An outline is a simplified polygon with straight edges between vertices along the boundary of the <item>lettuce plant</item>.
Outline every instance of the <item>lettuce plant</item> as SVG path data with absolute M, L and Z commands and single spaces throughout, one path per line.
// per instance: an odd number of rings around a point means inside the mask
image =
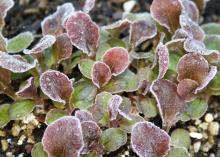
M 42 35 L 41 39 L 36 39 L 32 32 L 23 32 L 8 40 L 0 31 L 0 95 L 3 94 L 10 103 L 0 104 L 0 128 L 4 127 L 12 120 L 20 120 L 33 111 L 36 105 L 50 106 L 45 116 L 45 122 L 47 126 L 42 139 L 32 148 L 32 157 L 99 157 L 116 151 L 125 145 L 130 145 L 134 153 L 141 157 L 157 157 L 190 156 L 188 150 L 191 142 L 187 131 L 179 128 L 170 133 L 170 128 L 174 127 L 179 121 L 183 122 L 200 118 L 207 110 L 209 97 L 220 94 L 219 72 L 219 60 L 220 24 L 206 24 L 200 27 L 199 22 L 200 15 L 206 4 L 206 0 L 153 0 L 149 13 L 123 13 L 122 19 L 106 26 L 99 26 L 92 19 L 89 14 L 95 5 L 95 0 L 85 0 L 84 5 L 80 10 L 76 10 L 70 2 L 57 7 L 56 12 L 45 18 L 41 23 Z M 4 19 L 8 11 L 15 3 L 11 0 L 0 0 L 0 30 L 5 26 Z M 154 121 L 158 113 L 161 118 L 161 124 Z

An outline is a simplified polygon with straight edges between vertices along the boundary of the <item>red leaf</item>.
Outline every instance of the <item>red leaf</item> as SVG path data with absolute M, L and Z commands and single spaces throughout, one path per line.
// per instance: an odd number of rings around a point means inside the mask
M 91 113 L 90 112 L 81 110 L 77 110 L 75 113 L 75 116 L 81 121 L 79 122 L 89 121 L 93 121 L 93 117 Z
M 121 104 L 123 100 L 121 96 L 117 95 L 113 95 L 109 101 L 108 106 L 108 107 L 110 118 L 111 121 L 116 120 L 117 117 L 119 113 L 119 109 L 120 111 L 119 107 Z
M 194 22 L 198 23 L 199 19 L 199 11 L 196 5 L 193 1 L 187 0 L 182 0 L 180 1 L 182 5 L 184 15 L 185 14 L 189 16 L 187 17 L 190 17 Z
M 168 80 L 160 79 L 153 82 L 150 89 L 155 98 L 156 98 L 159 111 L 163 121 L 163 125 L 169 128 L 173 125 L 178 121 L 180 117 L 179 116 L 181 112 L 185 109 L 185 103 L 181 97 L 177 94 L 177 85 Z
M 110 70 L 109 66 L 102 62 L 98 61 L 96 62 L 95 62 L 92 68 L 92 81 L 94 84 L 95 85 L 99 88 L 100 88 L 108 83 L 111 78 L 112 74 L 111 73 L 111 68 Z
M 86 0 L 85 3 L 84 8 L 83 6 L 83 11 L 86 13 L 88 13 L 94 8 L 95 4 L 95 0 Z
M 40 75 L 40 85 L 41 89 L 45 95 L 46 95 L 52 100 L 57 102 L 64 103 L 68 100 L 73 90 L 72 83 L 72 81 L 64 74 L 58 71 L 53 70 L 49 70 Z
M 7 14 L 8 10 L 10 10 L 14 5 L 14 1 L 12 0 L 1 0 L 0 3 L 0 29 L 1 31 L 5 24 L 5 21 L 4 20 Z
M 102 58 L 103 62 L 107 64 L 110 68 L 113 76 L 116 76 L 124 72 L 128 67 L 130 62 L 129 59 L 129 55 L 127 50 L 123 48 L 119 47 L 115 47 L 113 48 L 112 48 L 106 51 Z
M 48 126 L 45 131 L 42 139 L 42 143 L 45 151 L 47 152 L 50 157 L 80 157 L 80 151 L 82 150 L 84 145 L 83 138 L 82 127 L 81 129 L 80 121 L 76 118 L 72 116 L 66 116 L 57 120 Z
M 73 14 L 67 19 L 66 26 L 67 33 L 73 45 L 84 52 L 84 53 L 91 54 L 95 52 L 99 44 L 99 28 L 91 19 L 89 15 L 80 11 L 78 12 L 76 12 Z
M 171 140 L 168 134 L 163 130 L 153 124 L 153 123 L 144 121 L 146 122 L 139 122 L 132 128 L 131 137 L 131 145 L 134 152 L 140 157 L 164 157 L 168 152 L 170 148 L 170 142 Z

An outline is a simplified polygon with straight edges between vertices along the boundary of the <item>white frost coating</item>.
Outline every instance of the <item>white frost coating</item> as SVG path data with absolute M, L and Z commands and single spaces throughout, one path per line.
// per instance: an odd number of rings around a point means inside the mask
M 121 104 L 123 100 L 121 96 L 117 95 L 113 95 L 110 99 L 108 103 L 108 108 L 110 115 L 110 120 L 114 120 L 116 119 L 120 109 L 119 108 L 119 107 Z
M 81 122 L 86 121 L 93 121 L 93 115 L 89 112 L 85 110 L 77 110 L 75 113 L 75 115 Z
M 85 6 L 84 4 L 83 10 L 85 13 L 89 13 L 94 7 L 95 5 L 95 1 L 97 0 L 85 0 Z

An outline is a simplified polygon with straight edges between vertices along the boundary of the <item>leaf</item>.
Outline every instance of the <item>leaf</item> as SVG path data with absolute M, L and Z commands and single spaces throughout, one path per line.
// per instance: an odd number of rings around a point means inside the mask
M 170 32 L 174 32 L 179 26 L 179 17 L 181 13 L 182 9 L 182 8 L 181 4 L 179 0 L 165 0 L 167 1 L 161 0 L 154 0 L 150 8 L 151 15 L 153 19 L 161 25 L 167 28 Z
M 45 151 L 47 152 L 49 156 L 58 157 L 62 156 L 69 157 L 80 157 L 80 152 L 83 148 L 84 144 L 83 139 L 82 129 L 80 123 L 80 121 L 76 118 L 72 116 L 66 116 L 57 120 L 48 126 L 45 131 L 42 139 L 42 143 Z
M 127 140 L 127 134 L 120 129 L 118 128 L 109 128 L 102 132 L 101 138 L 101 142 L 104 147 L 105 150 L 109 152 L 113 152 L 120 148 L 122 146 L 126 144 Z
M 4 28 L 5 22 L 4 20 L 6 16 L 8 11 L 14 6 L 14 1 L 12 0 L 1 0 L 0 3 L 1 8 L 0 9 L 0 30 L 2 30 L 3 26 Z
M 107 43 L 106 42 L 101 44 L 100 45 L 96 53 L 96 61 L 100 61 L 102 58 L 102 57 L 107 50 L 111 48 L 111 46 Z
M 157 28 L 156 25 L 153 20 L 149 21 L 151 20 L 146 21 L 148 20 L 142 20 L 138 21 L 135 21 L 131 24 L 129 40 L 131 44 L 135 47 L 136 47 L 145 41 L 152 38 L 156 36 L 157 32 Z
M 49 48 L 56 42 L 56 38 L 54 36 L 50 35 L 46 35 L 44 36 L 43 36 L 37 44 L 30 50 L 25 50 L 24 53 L 27 54 L 36 54 L 41 53 L 48 48 Z
M 152 93 L 156 99 L 158 108 L 163 121 L 163 126 L 170 127 L 176 123 L 180 118 L 180 113 L 182 113 L 184 111 L 185 107 L 185 103 L 182 98 L 178 95 L 177 90 L 177 85 L 170 81 L 168 80 L 160 79 L 154 81 L 151 86 L 150 89 Z
M 93 60 L 89 59 L 83 59 L 81 60 L 80 61 L 78 65 L 78 67 L 80 71 L 83 75 L 84 76 L 89 79 L 92 79 L 91 73 L 92 75 L 92 69 L 94 62 Z
M 207 49 L 211 50 L 215 50 L 220 51 L 220 46 L 219 48 L 220 40 L 220 35 L 209 35 L 208 37 L 207 35 L 204 41 L 204 43 Z
M 86 13 L 88 13 L 94 8 L 95 4 L 95 0 L 85 0 L 85 3 L 83 7 L 83 11 Z
M 21 100 L 23 101 L 18 101 L 11 105 L 9 110 L 9 114 L 10 120 L 19 120 L 23 118 L 33 111 L 33 110 L 35 106 L 34 102 L 29 100 Z
M 69 99 L 70 96 L 73 90 L 72 83 L 72 81 L 64 74 L 58 71 L 52 70 L 47 70 L 47 71 L 42 74 L 41 73 L 40 80 L 40 85 L 42 92 L 46 95 L 52 100 L 56 102 L 63 103 L 65 104 Z
M 187 149 L 189 149 L 189 148 L 191 144 L 191 140 L 189 134 L 189 132 L 183 129 L 179 129 L 181 128 L 177 129 L 176 129 L 172 132 L 171 137 L 172 142 L 175 147 L 183 147 Z
M 33 63 L 29 63 L 25 61 L 22 57 L 23 56 L 17 55 L 10 55 L 6 53 L 2 52 L 0 52 L 0 67 L 4 69 L 6 69 L 12 72 L 17 73 L 23 73 L 28 71 L 36 67 L 37 61 L 38 60 L 34 60 L 34 62 Z
M 189 17 L 195 22 L 198 23 L 199 21 L 199 11 L 196 5 L 193 1 L 186 0 L 182 0 L 179 2 L 181 2 L 184 14 L 185 14 Z
M 1 30 L 0 32 L 0 51 L 6 51 L 7 39 L 3 36 Z
M 99 61 L 97 61 L 93 64 L 92 69 L 92 81 L 95 86 L 99 88 L 103 87 L 104 86 L 108 83 L 112 76 L 111 70 L 108 65 L 103 62 Z
M 156 49 L 156 53 L 157 53 L 159 60 L 158 58 L 159 66 L 159 72 L 158 79 L 159 79 L 163 78 L 167 71 L 169 66 L 169 51 L 167 47 L 161 43 L 159 43 Z
M 41 26 L 43 35 L 51 35 L 58 36 L 64 33 L 64 26 L 65 21 L 69 15 L 75 11 L 74 6 L 73 7 L 72 3 L 65 3 L 62 5 L 57 7 L 57 8 L 56 12 L 51 15 L 47 16 L 41 23 Z
M 121 39 L 115 38 L 111 38 L 106 42 L 110 45 L 110 49 L 112 47 L 120 47 L 125 48 L 128 46 L 126 45 L 127 43 Z
M 108 107 L 110 119 L 111 121 L 116 120 L 119 113 L 123 114 L 122 110 L 121 112 L 119 108 L 119 107 L 121 104 L 123 100 L 121 96 L 117 95 L 113 95 L 109 101 L 108 103 Z
M 172 148 L 169 152 L 167 156 L 165 157 L 190 157 L 190 155 L 186 149 L 182 148 Z
M 128 67 L 130 63 L 129 59 L 129 55 L 127 50 L 121 47 L 116 47 L 112 48 L 106 51 L 102 58 L 103 62 L 107 64 L 110 68 L 113 76 L 117 76 L 125 71 Z
M 49 125 L 58 119 L 68 115 L 67 112 L 61 109 L 58 109 L 54 108 L 56 109 L 51 109 L 46 115 L 45 122 L 48 126 Z
M 113 94 L 119 93 L 124 91 L 126 92 L 130 92 L 137 91 L 139 86 L 139 81 L 140 83 L 138 76 L 134 74 L 134 73 L 129 70 L 126 70 L 125 72 L 116 77 L 113 77 L 107 85 L 102 88 L 102 92 L 103 91 L 109 92 Z
M 209 89 L 210 88 L 213 90 L 220 90 L 220 73 L 219 70 L 213 79 L 212 79 L 209 85 Z
M 10 104 L 3 104 L 1 105 L 0 106 L 0 116 L 1 114 L 0 119 L 0 128 L 1 128 L 5 127 L 8 123 L 9 122 L 10 122 L 9 112 Z
M 75 117 L 76 117 L 81 121 L 79 122 L 89 121 L 93 121 L 93 115 L 89 112 L 85 110 L 77 110 L 75 113 Z
M 31 154 L 32 157 L 48 157 L 47 153 L 43 150 L 43 146 L 41 142 L 37 143 L 36 143 L 32 149 Z
M 134 126 L 133 126 L 131 134 L 131 146 L 134 152 L 140 157 L 164 157 L 168 152 L 170 148 L 170 138 L 168 134 L 163 130 L 153 124 L 153 123 L 145 121 L 146 122 L 139 122 Z
M 69 37 L 70 38 L 73 45 L 84 52 L 85 53 L 90 55 L 94 53 L 97 49 L 99 44 L 99 28 L 91 19 L 89 15 L 80 11 L 78 12 L 76 12 L 70 16 L 67 20 L 66 25 L 66 30 Z
M 156 101 L 154 99 L 148 98 L 144 98 L 142 99 L 137 103 L 137 107 L 140 113 L 145 114 L 143 115 L 147 118 L 152 118 L 156 116 L 158 112 L 157 106 L 156 105 Z
M 206 35 L 220 35 L 220 25 L 217 23 L 206 23 L 208 24 L 203 24 L 201 27 L 204 31 Z
M 33 34 L 30 32 L 23 32 L 25 33 L 21 33 L 13 38 L 8 40 L 7 42 L 7 46 L 6 49 L 8 53 L 15 53 L 20 52 L 27 48 L 32 43 L 34 39 Z

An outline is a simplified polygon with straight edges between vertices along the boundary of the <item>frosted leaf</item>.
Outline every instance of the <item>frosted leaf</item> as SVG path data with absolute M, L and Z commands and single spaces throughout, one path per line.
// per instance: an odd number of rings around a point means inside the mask
M 90 151 L 95 151 L 97 152 L 102 151 L 102 147 L 100 143 L 99 142 L 101 135 L 102 131 L 100 127 L 98 126 L 96 122 L 90 121 L 85 121 L 81 123 L 83 135 L 84 145 L 83 151 L 82 149 L 81 154 L 85 154 L 89 152 Z
M 114 47 L 106 51 L 102 58 L 103 62 L 107 64 L 110 68 L 113 76 L 116 76 L 124 72 L 128 67 L 130 62 L 129 59 L 129 55 L 127 50 L 121 47 Z
M 180 117 L 180 113 L 185 109 L 185 103 L 181 97 L 177 94 L 177 85 L 168 80 L 160 79 L 153 82 L 150 88 L 150 90 L 156 99 L 158 108 L 163 121 L 163 125 L 169 128 L 173 125 L 178 121 Z
M 113 95 L 109 101 L 108 103 L 108 107 L 110 118 L 111 121 L 116 120 L 117 117 L 120 109 L 119 108 L 119 107 L 121 104 L 123 100 L 121 96 L 117 95 Z
M 42 21 L 41 26 L 43 35 L 52 35 L 57 36 L 62 34 L 63 32 L 64 34 L 64 29 L 63 25 L 68 16 L 75 11 L 74 7 L 73 7 L 72 3 L 66 3 L 62 5 L 57 7 L 57 11 L 51 15 L 48 16 Z
M 67 33 L 73 45 L 87 54 L 91 54 L 93 53 L 97 50 L 99 43 L 99 28 L 91 19 L 89 15 L 80 11 L 78 12 L 76 12 L 69 17 L 66 22 L 66 27 Z
M 0 33 L 0 51 L 6 51 L 6 49 L 7 39 L 3 36 L 1 32 Z
M 0 67 L 1 67 L 15 73 L 21 73 L 29 71 L 31 69 L 35 68 L 37 63 L 37 59 L 36 61 L 35 59 L 33 63 L 29 63 L 25 61 L 22 57 L 23 56 L 17 55 L 10 55 L 6 53 L 2 52 L 0 52 Z
M 131 146 L 134 152 L 140 157 L 165 157 L 167 154 L 170 148 L 170 144 L 171 140 L 168 134 L 163 130 L 153 124 L 153 123 L 145 121 L 146 122 L 141 122 L 135 123 L 137 124 L 133 126 L 131 134 Z
M 194 80 L 199 84 L 201 84 L 208 74 L 209 72 L 209 65 L 206 59 L 201 55 L 197 53 L 188 53 L 181 57 L 177 66 L 177 70 L 178 76 L 177 78 L 179 82 L 180 81 L 187 78 L 193 80 Z
M 8 86 L 11 82 L 11 72 L 10 71 L 6 69 L 0 68 L 0 74 L 1 72 L 0 79 L 0 83 L 4 85 L 4 86 Z M 0 87 L 1 89 L 1 85 Z
M 85 0 L 85 3 L 83 7 L 83 11 L 86 13 L 88 13 L 94 8 L 95 4 L 95 1 L 97 0 Z
M 173 40 L 178 39 L 185 39 L 189 37 L 192 38 L 194 37 L 190 36 L 190 34 L 188 34 L 188 32 L 181 28 L 180 28 L 178 29 L 177 29 L 172 37 Z
M 45 131 L 42 139 L 42 143 L 45 151 L 47 152 L 50 157 L 80 157 L 80 152 L 83 148 L 84 144 L 83 139 L 83 135 L 81 126 L 80 121 L 76 118 L 72 116 L 65 116 L 57 120 L 48 126 Z
M 34 99 L 38 97 L 37 89 L 35 85 L 34 84 L 34 78 L 32 77 L 30 77 L 27 81 L 26 85 L 21 88 L 17 93 L 16 91 L 16 95 L 22 97 L 26 99 Z
M 73 48 L 70 40 L 67 35 L 68 34 L 63 33 L 65 34 L 62 34 L 58 36 L 57 35 L 56 41 L 52 48 L 53 53 L 55 53 L 55 55 L 58 61 L 58 63 L 62 61 L 70 58 L 72 53 Z
M 96 87 L 97 86 L 99 88 L 100 88 L 108 83 L 111 78 L 112 74 L 111 75 L 111 70 L 108 65 L 100 61 L 96 61 L 93 66 L 92 69 L 92 81 Z
M 12 0 L 1 0 L 0 3 L 0 29 L 1 31 L 5 24 L 5 21 L 4 20 L 7 14 L 8 10 L 10 10 L 14 5 L 14 1 Z
M 188 33 L 189 37 L 192 37 L 193 39 L 200 40 L 200 41 L 204 40 L 205 34 L 201 27 L 199 25 L 186 15 L 185 14 L 181 14 L 183 15 L 180 15 L 180 24 L 182 29 Z
M 75 116 L 81 121 L 79 122 L 89 121 L 93 121 L 93 117 L 91 113 L 87 111 L 83 110 L 78 110 L 75 112 Z
M 159 43 L 156 49 L 156 52 L 158 56 L 159 68 L 159 72 L 158 79 L 159 79 L 163 78 L 167 71 L 169 66 L 169 51 L 167 47 L 161 43 Z
M 198 23 L 199 19 L 199 11 L 196 5 L 193 1 L 187 0 L 182 0 L 180 1 L 183 9 L 183 14 L 189 15 L 187 16 L 190 17 L 194 22 Z
M 40 85 L 42 92 L 46 95 L 52 100 L 56 102 L 62 103 L 66 103 L 66 101 L 68 101 L 71 94 L 73 90 L 72 83 L 72 81 L 64 74 L 58 71 L 53 70 L 49 70 L 40 75 Z
M 134 47 L 138 46 L 139 45 L 145 41 L 152 38 L 156 36 L 157 32 L 156 24 L 152 21 L 142 20 L 138 21 L 134 21 L 131 25 L 130 32 L 130 38 L 129 36 L 130 43 L 134 45 Z
M 206 5 L 209 0 L 194 0 L 195 3 L 200 11 L 201 12 L 205 9 Z
M 152 3 L 150 10 L 152 18 L 161 25 L 167 28 L 170 32 L 174 32 L 175 30 L 179 28 L 179 17 L 181 13 L 182 9 L 182 8 L 181 4 L 179 0 L 165 0 L 167 1 L 161 0 L 154 0 Z
M 41 53 L 48 48 L 49 48 L 56 42 L 56 38 L 54 36 L 50 35 L 46 35 L 44 36 L 43 36 L 37 44 L 30 50 L 25 50 L 24 53 L 27 54 L 36 54 Z
M 194 93 L 195 89 L 200 85 L 195 81 L 190 79 L 184 79 L 180 81 L 177 86 L 177 91 L 180 96 L 186 101 L 189 102 L 195 99 L 196 97 Z

